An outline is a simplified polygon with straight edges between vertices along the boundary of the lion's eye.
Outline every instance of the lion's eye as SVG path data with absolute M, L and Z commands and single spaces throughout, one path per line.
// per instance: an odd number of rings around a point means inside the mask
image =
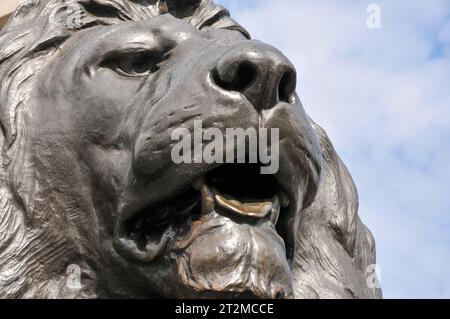
M 157 71 L 159 67 L 159 63 L 163 60 L 163 57 L 158 54 L 154 53 L 149 53 L 148 52 L 144 53 L 114 54 L 103 62 L 100 66 L 108 68 L 123 76 L 136 77 L 149 75 Z

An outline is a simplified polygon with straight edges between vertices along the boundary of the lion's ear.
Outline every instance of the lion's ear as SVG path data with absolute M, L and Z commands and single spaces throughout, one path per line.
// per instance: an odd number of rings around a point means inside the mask
M 381 298 L 381 290 L 375 287 L 366 274 L 369 265 L 375 264 L 375 242 L 370 232 L 363 224 L 358 216 L 358 196 L 356 188 L 349 172 L 337 154 L 324 130 L 316 124 L 312 123 L 320 142 L 323 153 L 323 175 L 315 201 L 304 212 L 299 230 L 296 252 L 294 257 L 293 268 L 295 287 L 297 297 L 348 298 Z

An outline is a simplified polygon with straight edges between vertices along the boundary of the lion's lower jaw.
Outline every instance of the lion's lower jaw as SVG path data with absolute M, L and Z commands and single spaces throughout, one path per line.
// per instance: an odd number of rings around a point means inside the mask
M 171 223 L 159 228 L 155 226 L 154 214 L 155 208 L 145 209 L 122 227 L 123 231 L 117 234 L 132 234 L 127 236 L 115 236 L 114 247 L 120 256 L 138 265 L 143 265 L 139 271 L 151 283 L 155 283 L 157 293 L 162 297 L 177 298 L 231 298 L 235 297 L 256 298 L 293 298 L 293 281 L 287 258 L 285 242 L 281 235 L 277 232 L 276 227 L 282 204 L 279 198 L 278 188 L 270 192 L 267 199 L 258 198 L 251 200 L 247 199 L 240 201 L 227 199 L 227 195 L 218 184 L 215 188 L 209 184 L 210 179 L 203 178 L 194 183 L 194 193 L 188 191 L 188 196 L 180 195 L 171 202 L 184 204 L 174 205 L 178 208 L 187 206 L 187 213 L 178 213 Z M 165 269 L 164 274 L 153 276 L 151 266 L 165 261 L 170 261 L 160 268 Z M 180 216 L 186 218 L 186 222 L 180 223 Z M 140 239 L 145 237 L 145 246 Z M 162 228 L 162 232 L 154 231 Z M 190 198 L 186 203 L 185 197 Z
M 237 226 L 231 222 L 226 221 L 220 226 L 220 230 L 199 237 L 176 259 L 177 271 L 181 285 L 180 295 L 175 297 L 190 298 L 224 298 L 235 297 L 272 299 L 281 298 L 293 298 L 293 281 L 289 265 L 286 260 L 285 249 L 283 242 L 276 233 L 275 229 L 260 229 L 243 225 Z M 276 236 L 280 240 L 273 240 Z

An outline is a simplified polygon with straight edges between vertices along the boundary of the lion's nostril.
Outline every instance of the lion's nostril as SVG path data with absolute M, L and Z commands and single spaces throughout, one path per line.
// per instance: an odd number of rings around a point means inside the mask
M 245 89 L 246 89 L 256 80 L 257 76 L 257 71 L 255 66 L 248 62 L 244 62 L 240 64 L 234 69 L 230 69 L 227 73 L 221 74 L 216 70 L 214 73 L 214 80 L 218 86 L 228 91 L 234 91 L 244 93 Z
M 270 109 L 276 106 L 281 102 L 292 103 L 296 85 L 296 73 L 294 68 L 287 58 L 271 47 L 257 42 L 250 42 L 245 45 L 242 45 L 238 48 L 231 50 L 222 56 L 217 63 L 212 75 L 216 85 L 227 91 L 239 92 L 249 101 L 258 112 Z
M 283 75 L 280 81 L 280 83 L 278 88 L 278 92 L 279 96 L 278 97 L 279 101 L 289 103 L 291 103 L 292 99 L 291 99 L 293 94 L 294 94 L 296 87 L 296 75 L 294 72 L 290 71 L 286 71 Z

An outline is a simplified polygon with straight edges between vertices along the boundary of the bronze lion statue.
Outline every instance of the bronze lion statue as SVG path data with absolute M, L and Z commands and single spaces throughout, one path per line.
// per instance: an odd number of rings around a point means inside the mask
M 368 283 L 368 266 L 375 264 L 375 245 L 371 234 L 359 219 L 357 191 L 351 177 L 323 130 L 307 116 L 296 94 L 296 71 L 290 61 L 274 47 L 252 39 L 247 31 L 231 18 L 228 11 L 209 0 L 27 0 L 20 5 L 0 32 L 0 121 L 1 125 L 0 224 L 0 298 L 381 298 L 381 289 Z M 180 126 L 192 131 L 194 120 L 201 120 L 204 126 L 222 131 L 230 127 L 279 129 L 279 169 L 275 174 L 263 175 L 259 173 L 260 164 L 175 164 L 171 158 L 171 132 Z M 78 281 L 72 286 L 74 273 Z

